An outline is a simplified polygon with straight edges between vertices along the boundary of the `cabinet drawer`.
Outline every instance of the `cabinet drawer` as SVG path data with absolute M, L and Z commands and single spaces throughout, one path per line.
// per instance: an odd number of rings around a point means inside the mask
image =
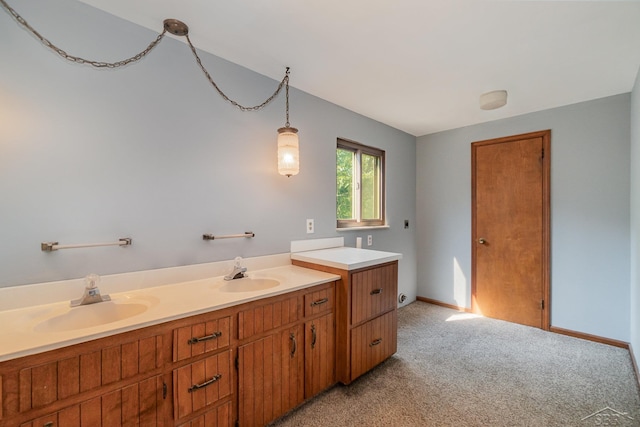
M 355 325 L 372 318 L 384 312 L 396 308 L 397 280 L 397 265 L 395 263 L 354 273 L 351 276 L 351 287 L 352 299 L 351 306 L 352 310 L 351 319 L 351 324 Z
M 335 295 L 334 286 L 332 283 L 331 287 L 313 291 L 304 295 L 304 313 L 305 317 L 313 315 L 332 311 L 335 304 Z
M 231 427 L 234 425 L 232 421 L 232 404 L 230 401 L 209 411 L 204 414 L 185 423 L 179 425 L 179 427 Z
M 351 343 L 351 381 L 374 367 L 396 352 L 397 348 L 397 311 L 395 310 L 372 320 L 352 330 Z
M 298 296 L 281 299 L 270 303 L 251 307 L 238 313 L 238 337 L 240 340 L 254 336 L 262 333 L 271 331 L 298 321 L 302 319 L 302 298 Z
M 231 321 L 229 316 L 227 316 L 193 324 L 173 330 L 173 358 L 174 362 L 186 359 L 198 355 L 228 347 L 230 343 L 231 327 Z
M 183 418 L 198 410 L 214 404 L 232 393 L 232 366 L 231 349 L 224 352 L 185 366 L 173 371 L 174 383 L 174 415 L 176 420 Z

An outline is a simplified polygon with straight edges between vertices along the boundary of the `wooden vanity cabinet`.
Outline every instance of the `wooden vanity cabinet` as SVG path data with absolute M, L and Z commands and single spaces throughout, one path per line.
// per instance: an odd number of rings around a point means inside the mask
M 238 315 L 238 337 L 240 341 L 238 351 L 238 417 L 239 425 L 245 427 L 264 426 L 304 401 L 303 353 L 302 342 L 303 332 L 301 324 L 303 318 L 302 295 L 295 293 L 243 305 Z
M 26 426 L 30 427 L 139 425 L 160 426 L 164 425 L 166 405 L 166 379 L 162 372 L 168 351 L 161 329 L 152 327 L 67 347 L 0 363 L 2 406 L 0 426 L 5 427 Z
M 333 313 L 335 296 L 334 283 L 316 287 L 308 291 L 302 291 L 249 304 L 238 315 L 239 344 L 238 353 L 238 424 L 243 427 L 263 426 L 283 415 L 317 393 L 335 384 L 335 349 Z
M 348 384 L 389 357 L 397 351 L 397 310 L 396 297 L 398 290 L 398 262 L 394 261 L 354 270 L 346 270 L 292 259 L 294 265 L 340 275 L 342 279 L 336 283 L 336 368 L 337 381 Z
M 194 426 L 199 425 L 228 427 L 233 425 L 233 399 L 235 379 L 233 364 L 232 311 L 227 309 L 196 316 L 175 322 L 173 332 L 172 359 L 173 419 L 177 425 Z
M 335 282 L 331 282 L 235 306 L 21 358 L 0 362 L 0 427 L 102 427 L 125 426 L 210 427 L 264 426 L 336 382 L 335 310 L 336 304 Z

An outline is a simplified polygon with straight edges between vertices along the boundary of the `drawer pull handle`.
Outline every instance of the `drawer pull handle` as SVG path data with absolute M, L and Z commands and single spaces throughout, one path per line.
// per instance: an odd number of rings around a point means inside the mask
M 191 345 L 196 344 L 200 342 L 216 339 L 221 336 L 222 336 L 222 332 L 215 332 L 212 334 L 207 336 L 201 337 L 193 337 L 188 340 L 188 344 Z
M 294 332 L 293 334 L 292 332 L 290 335 L 290 340 L 292 340 L 292 345 L 291 358 L 293 358 L 294 357 L 297 350 L 297 343 Z
M 188 392 L 191 393 L 197 390 L 208 386 L 216 382 L 222 378 L 222 374 L 217 374 L 209 380 L 204 382 L 204 383 L 193 385 L 188 389 Z
M 317 334 L 315 324 L 312 324 L 311 330 L 312 332 L 312 340 L 311 347 L 312 349 L 316 347 L 315 346 L 317 339 Z
M 376 346 L 380 344 L 381 344 L 382 340 L 382 338 L 379 338 L 375 340 L 370 343 L 369 346 L 372 347 Z
M 310 304 L 313 308 L 315 306 L 321 305 L 328 302 L 330 300 L 327 298 L 322 298 L 322 299 L 315 301 Z
M 370 295 L 375 295 L 380 294 L 384 291 L 383 290 L 382 288 L 377 288 L 379 289 L 372 290 L 370 293 Z

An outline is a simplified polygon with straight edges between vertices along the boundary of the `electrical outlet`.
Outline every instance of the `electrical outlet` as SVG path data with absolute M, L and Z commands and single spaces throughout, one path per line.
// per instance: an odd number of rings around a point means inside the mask
M 311 234 L 314 233 L 314 219 L 307 219 L 306 222 L 306 230 L 307 234 Z
M 370 246 L 373 244 L 372 241 L 372 235 L 368 235 L 367 238 L 367 245 Z

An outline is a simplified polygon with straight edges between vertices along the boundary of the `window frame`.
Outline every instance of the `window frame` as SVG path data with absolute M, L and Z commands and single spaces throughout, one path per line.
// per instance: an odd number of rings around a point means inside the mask
M 336 223 L 338 229 L 360 228 L 371 227 L 379 227 L 386 226 L 386 187 L 385 182 L 386 168 L 385 151 L 374 147 L 368 146 L 352 141 L 341 138 L 337 138 L 336 159 L 337 159 L 337 149 L 349 150 L 355 154 L 354 171 L 354 192 L 352 204 L 355 203 L 355 219 L 337 219 L 337 192 L 336 195 Z M 362 172 L 361 168 L 362 160 L 362 153 L 379 158 L 379 182 L 378 207 L 380 214 L 378 219 L 362 219 Z

